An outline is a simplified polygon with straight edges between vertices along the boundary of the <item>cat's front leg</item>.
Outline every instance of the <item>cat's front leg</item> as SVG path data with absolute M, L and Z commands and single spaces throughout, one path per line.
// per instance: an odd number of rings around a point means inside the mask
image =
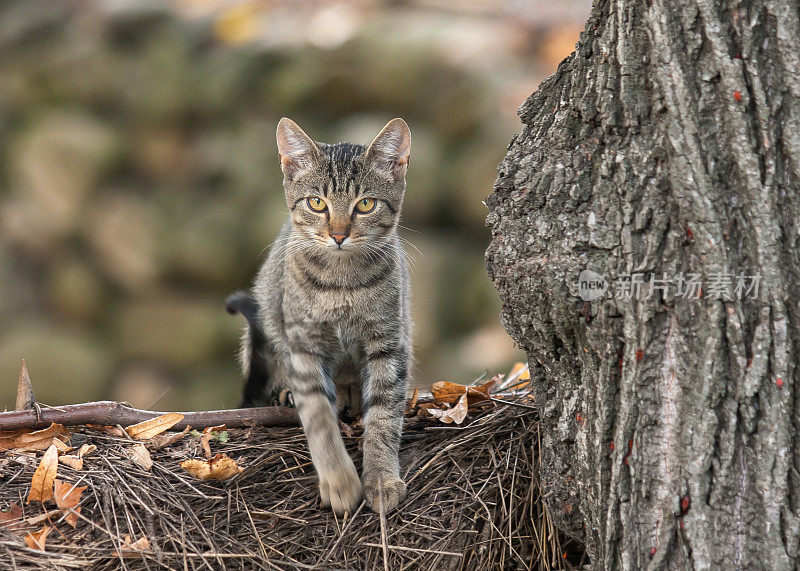
M 313 463 L 319 477 L 319 487 L 322 504 L 331 507 L 336 513 L 353 512 L 358 505 L 362 495 L 362 486 L 353 462 L 346 449 L 339 430 L 335 408 L 335 391 L 331 380 L 324 375 L 322 357 L 296 348 L 290 352 L 287 365 L 295 405 L 297 409 L 305 432 Z
M 367 503 L 375 512 L 380 508 L 380 490 L 382 486 L 384 509 L 388 511 L 396 507 L 405 496 L 406 488 L 400 476 L 399 455 L 409 362 L 409 350 L 400 339 L 382 340 L 378 338 L 367 344 L 364 386 L 365 426 L 363 472 L 364 493 Z

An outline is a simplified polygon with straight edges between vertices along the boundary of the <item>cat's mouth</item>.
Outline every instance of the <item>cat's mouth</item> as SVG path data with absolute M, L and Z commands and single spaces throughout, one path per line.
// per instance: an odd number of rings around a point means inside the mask
M 344 257 L 361 256 L 370 250 L 360 241 L 354 241 L 349 238 L 340 244 L 336 243 L 332 240 L 327 241 L 325 245 L 326 250 L 332 255 Z
M 349 253 L 353 251 L 353 244 L 349 239 L 339 243 L 333 240 L 334 239 L 329 239 L 325 244 L 325 248 L 332 253 L 343 253 Z

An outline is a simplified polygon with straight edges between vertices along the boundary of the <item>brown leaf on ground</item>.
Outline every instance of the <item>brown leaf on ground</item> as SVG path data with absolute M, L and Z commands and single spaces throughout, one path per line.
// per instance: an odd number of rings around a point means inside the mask
M 129 458 L 136 464 L 146 470 L 150 470 L 153 465 L 152 457 L 144 444 L 140 443 L 124 450 L 125 455 Z
M 0 431 L 0 451 L 13 449 L 24 450 L 43 450 L 47 448 L 58 440 L 57 445 L 66 447 L 63 441 L 68 441 L 70 437 L 70 432 L 61 424 L 53 423 L 48 428 L 35 431 L 26 430 L 4 431 Z
M 45 551 L 45 545 L 47 536 L 53 527 L 45 525 L 39 532 L 29 532 L 24 539 L 29 548 Z
M 435 408 L 428 409 L 428 413 L 437 418 L 442 422 L 449 424 L 455 422 L 455 424 L 461 424 L 467 416 L 468 410 L 468 404 L 467 395 L 465 392 L 459 399 L 455 406 L 449 409 L 443 410 Z
M 490 397 L 490 391 L 498 381 L 498 378 L 493 378 L 485 383 L 476 387 L 469 387 L 468 393 L 470 397 L 470 404 L 472 404 L 474 398 L 475 401 L 482 400 L 488 400 Z
M 200 442 L 202 446 L 205 453 L 207 459 L 210 459 L 211 457 L 210 441 L 215 431 L 220 431 L 225 429 L 225 425 L 218 425 L 220 426 L 209 427 L 205 428 L 201 437 Z
M 434 398 L 440 403 L 455 404 L 466 391 L 466 386 L 455 383 L 444 381 L 440 381 L 432 384 L 430 390 Z
M 114 436 L 121 437 L 126 437 L 126 432 L 121 428 L 117 426 L 113 426 L 92 424 L 86 424 L 85 427 Z
M 53 498 L 53 483 L 57 475 L 58 461 L 58 454 L 56 446 L 53 444 L 46 451 L 39 465 L 33 474 L 31 491 L 28 496 L 27 503 L 33 501 L 37 501 L 42 503 Z
M 510 379 L 516 376 L 516 380 L 511 383 L 512 386 L 516 385 L 514 389 L 520 389 L 529 385 L 529 382 L 521 382 L 530 380 L 530 369 L 526 363 L 518 362 L 513 365 L 511 370 L 506 378 Z
M 183 419 L 184 415 L 180 413 L 168 413 L 158 417 L 129 426 L 126 431 L 130 437 L 139 440 L 149 439 L 168 430 Z
M 97 446 L 93 444 L 83 444 L 78 451 L 78 457 L 81 459 L 97 450 Z
M 206 460 L 193 459 L 182 462 L 180 466 L 192 475 L 201 480 L 223 480 L 231 477 L 241 472 L 243 469 L 239 467 L 233 459 L 224 454 L 218 454 L 213 458 Z
M 6 526 L 21 521 L 23 516 L 23 512 L 20 506 L 15 502 L 11 502 L 7 511 L 0 511 L 0 525 Z
M 149 542 L 146 536 L 144 536 L 133 543 L 131 536 L 125 533 L 123 544 L 120 546 L 119 551 L 120 555 L 124 558 L 138 557 L 137 552 L 149 551 L 151 550 Z
M 55 437 L 52 441 L 52 444 L 55 445 L 59 453 L 62 454 L 73 450 L 73 448 L 59 439 Z
M 414 386 L 413 393 L 407 404 L 404 413 L 406 415 L 412 414 L 416 407 L 418 399 L 418 387 Z
M 83 459 L 77 456 L 69 455 L 64 455 L 58 458 L 58 460 L 61 463 L 77 471 L 81 471 L 83 468 Z
M 433 416 L 430 412 L 430 410 L 435 409 L 439 410 L 439 406 L 435 403 L 419 403 L 418 405 L 419 411 L 417 416 L 421 418 L 430 418 Z
M 80 509 L 79 505 L 82 493 L 86 488 L 86 486 L 76 486 L 70 483 L 55 479 L 54 484 L 54 497 L 56 504 L 65 516 L 65 521 L 74 528 L 76 526 Z
M 469 387 L 455 383 L 440 381 L 433 384 L 430 390 L 435 400 L 440 403 L 445 403 L 455 405 L 465 393 L 469 395 L 467 404 L 472 405 L 478 401 L 490 399 L 489 392 L 496 383 L 494 379 L 476 387 Z
M 170 445 L 182 439 L 192 429 L 188 425 L 182 432 L 175 432 L 168 434 L 161 434 L 154 437 L 145 445 L 152 450 L 156 450 Z
M 518 380 L 525 380 L 530 379 L 530 373 L 526 363 L 520 362 L 516 362 L 512 367 L 509 373 L 508 378 L 519 374 Z

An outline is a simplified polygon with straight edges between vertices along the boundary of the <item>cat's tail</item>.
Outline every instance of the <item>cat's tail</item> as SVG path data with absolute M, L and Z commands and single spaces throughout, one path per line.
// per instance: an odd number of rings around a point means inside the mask
M 225 301 L 225 309 L 229 314 L 234 315 L 238 313 L 243 315 L 247 321 L 251 329 L 259 329 L 258 308 L 257 302 L 252 295 L 246 292 L 239 290 L 227 297 Z
M 248 324 L 248 330 L 243 341 L 241 356 L 243 372 L 245 379 L 241 404 L 242 408 L 248 407 L 261 406 L 266 404 L 269 381 L 269 375 L 266 364 L 266 347 L 267 341 L 259 321 L 259 310 L 257 302 L 251 294 L 243 291 L 237 291 L 229 296 L 225 301 L 225 308 L 232 316 L 238 313 L 244 316 Z

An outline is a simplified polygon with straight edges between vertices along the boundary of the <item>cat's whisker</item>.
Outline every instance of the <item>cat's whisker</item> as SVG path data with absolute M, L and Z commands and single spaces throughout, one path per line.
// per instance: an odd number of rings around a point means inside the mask
M 416 245 L 406 238 L 402 236 L 398 235 L 398 237 L 403 244 L 408 246 L 415 250 L 420 256 L 424 256 L 423 252 L 419 249 Z
M 265 252 L 283 240 L 284 244 L 286 240 L 280 237 L 277 238 L 277 239 L 263 248 L 260 252 L 257 257 L 259 258 L 262 257 Z

